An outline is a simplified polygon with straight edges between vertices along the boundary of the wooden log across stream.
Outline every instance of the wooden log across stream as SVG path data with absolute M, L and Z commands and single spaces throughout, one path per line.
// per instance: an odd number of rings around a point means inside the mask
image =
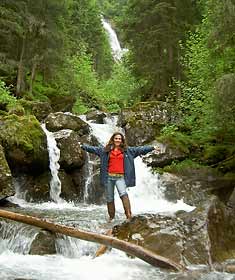
M 139 258 L 148 263 L 156 267 L 171 269 L 178 271 L 182 271 L 185 270 L 185 267 L 171 260 L 164 257 L 158 255 L 140 246 L 109 236 L 105 235 L 77 229 L 77 228 L 70 227 L 59 224 L 56 224 L 46 220 L 31 216 L 17 213 L 0 209 L 0 217 L 20 222 L 41 228 L 50 231 L 54 233 L 58 233 L 70 236 L 76 238 L 84 240 L 102 244 L 123 251 L 132 256 Z

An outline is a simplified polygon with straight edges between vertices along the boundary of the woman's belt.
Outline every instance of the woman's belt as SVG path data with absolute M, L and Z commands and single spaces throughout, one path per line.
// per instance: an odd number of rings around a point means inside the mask
M 124 176 L 124 174 L 122 173 L 108 173 L 109 176 L 120 177 Z

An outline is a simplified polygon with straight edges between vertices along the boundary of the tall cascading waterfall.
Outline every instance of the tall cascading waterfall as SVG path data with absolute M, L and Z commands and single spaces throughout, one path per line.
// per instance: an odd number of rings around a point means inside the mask
M 112 50 L 113 58 L 114 56 L 115 61 L 119 61 L 122 58 L 123 54 L 128 50 L 126 49 L 122 49 L 120 45 L 119 40 L 118 40 L 116 32 L 113 30 L 111 26 L 108 22 L 108 21 L 103 18 L 102 17 L 102 22 L 103 26 L 107 33 L 109 38 L 110 46 Z

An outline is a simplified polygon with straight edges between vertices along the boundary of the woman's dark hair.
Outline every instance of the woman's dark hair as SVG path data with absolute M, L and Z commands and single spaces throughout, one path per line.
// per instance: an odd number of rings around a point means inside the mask
M 123 151 L 127 149 L 127 144 L 125 138 L 123 134 L 119 132 L 115 132 L 111 137 L 108 143 L 105 147 L 105 151 L 108 152 L 114 147 L 114 140 L 115 136 L 120 135 L 122 140 L 122 143 L 120 145 L 121 150 Z

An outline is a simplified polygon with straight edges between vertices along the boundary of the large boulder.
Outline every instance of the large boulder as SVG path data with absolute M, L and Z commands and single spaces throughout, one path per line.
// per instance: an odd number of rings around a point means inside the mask
M 160 177 L 162 187 L 165 197 L 168 201 L 175 202 L 182 199 L 186 203 L 195 206 L 199 206 L 208 199 L 211 192 L 210 184 L 201 178 L 197 177 L 188 177 L 180 176 L 175 174 L 167 173 L 163 173 Z
M 170 113 L 171 109 L 168 103 L 158 101 L 156 102 L 142 102 L 130 108 L 125 108 L 121 113 L 119 119 L 119 124 L 125 129 L 125 133 L 127 141 L 132 146 L 136 145 L 140 145 L 148 143 L 154 140 L 156 136 L 160 134 L 161 129 L 169 122 L 170 118 Z
M 64 129 L 69 129 L 79 132 L 77 133 L 81 136 L 89 133 L 89 125 L 80 118 L 77 116 L 70 114 L 66 114 L 62 112 L 58 112 L 56 113 L 52 113 L 47 117 L 45 121 L 47 129 L 52 132 L 58 131 Z
M 170 164 L 175 161 L 180 161 L 185 160 L 188 154 L 187 152 L 182 150 L 178 147 L 171 147 L 170 145 L 166 144 L 156 143 L 161 149 L 160 153 L 152 152 L 143 157 L 144 162 L 149 166 L 153 167 L 157 167 L 162 168 Z
M 76 173 L 77 173 L 81 180 L 82 177 L 81 170 L 77 169 L 70 173 L 66 173 L 65 171 L 61 170 L 59 172 L 59 178 L 61 182 L 61 192 L 60 197 L 66 200 L 67 201 L 76 201 L 81 200 L 82 196 L 83 188 L 82 179 L 77 185 L 74 181 L 73 174 Z
M 105 192 L 104 188 L 101 184 L 99 166 L 99 159 L 92 155 L 88 155 L 86 159 L 85 165 L 79 170 L 74 170 L 69 174 L 72 178 L 74 184 L 79 196 L 79 199 L 84 201 L 88 203 L 98 204 L 102 204 L 105 203 Z
M 233 259 L 235 255 L 235 223 L 232 215 L 235 215 L 228 209 L 215 197 L 211 197 L 209 201 L 205 203 L 191 212 L 180 212 L 173 216 L 153 215 L 148 214 L 136 216 L 130 221 L 114 227 L 114 236 L 120 239 L 140 245 L 160 255 L 175 261 L 186 265 L 191 264 L 211 264 L 217 262 L 222 262 L 228 259 Z
M 77 132 L 71 131 L 73 130 L 61 130 L 55 133 L 54 134 L 55 140 L 56 138 L 57 145 L 60 150 L 60 159 L 59 161 L 60 167 L 67 171 L 70 171 L 77 168 L 81 168 L 82 164 L 83 166 L 85 162 L 85 154 L 83 150 L 81 149 L 80 144 L 79 145 L 81 139 Z
M 33 115 L 26 116 L 8 115 L 10 116 L 1 117 L 0 122 L 0 142 L 4 148 L 6 157 L 10 168 L 13 173 L 21 172 L 22 171 L 27 173 L 40 174 L 48 169 L 49 164 L 49 160 L 48 156 L 46 135 L 44 133 L 37 119 Z
M 0 200 L 6 197 L 11 196 L 13 195 L 15 191 L 14 190 L 12 176 L 11 171 L 6 160 L 3 147 L 0 144 Z

